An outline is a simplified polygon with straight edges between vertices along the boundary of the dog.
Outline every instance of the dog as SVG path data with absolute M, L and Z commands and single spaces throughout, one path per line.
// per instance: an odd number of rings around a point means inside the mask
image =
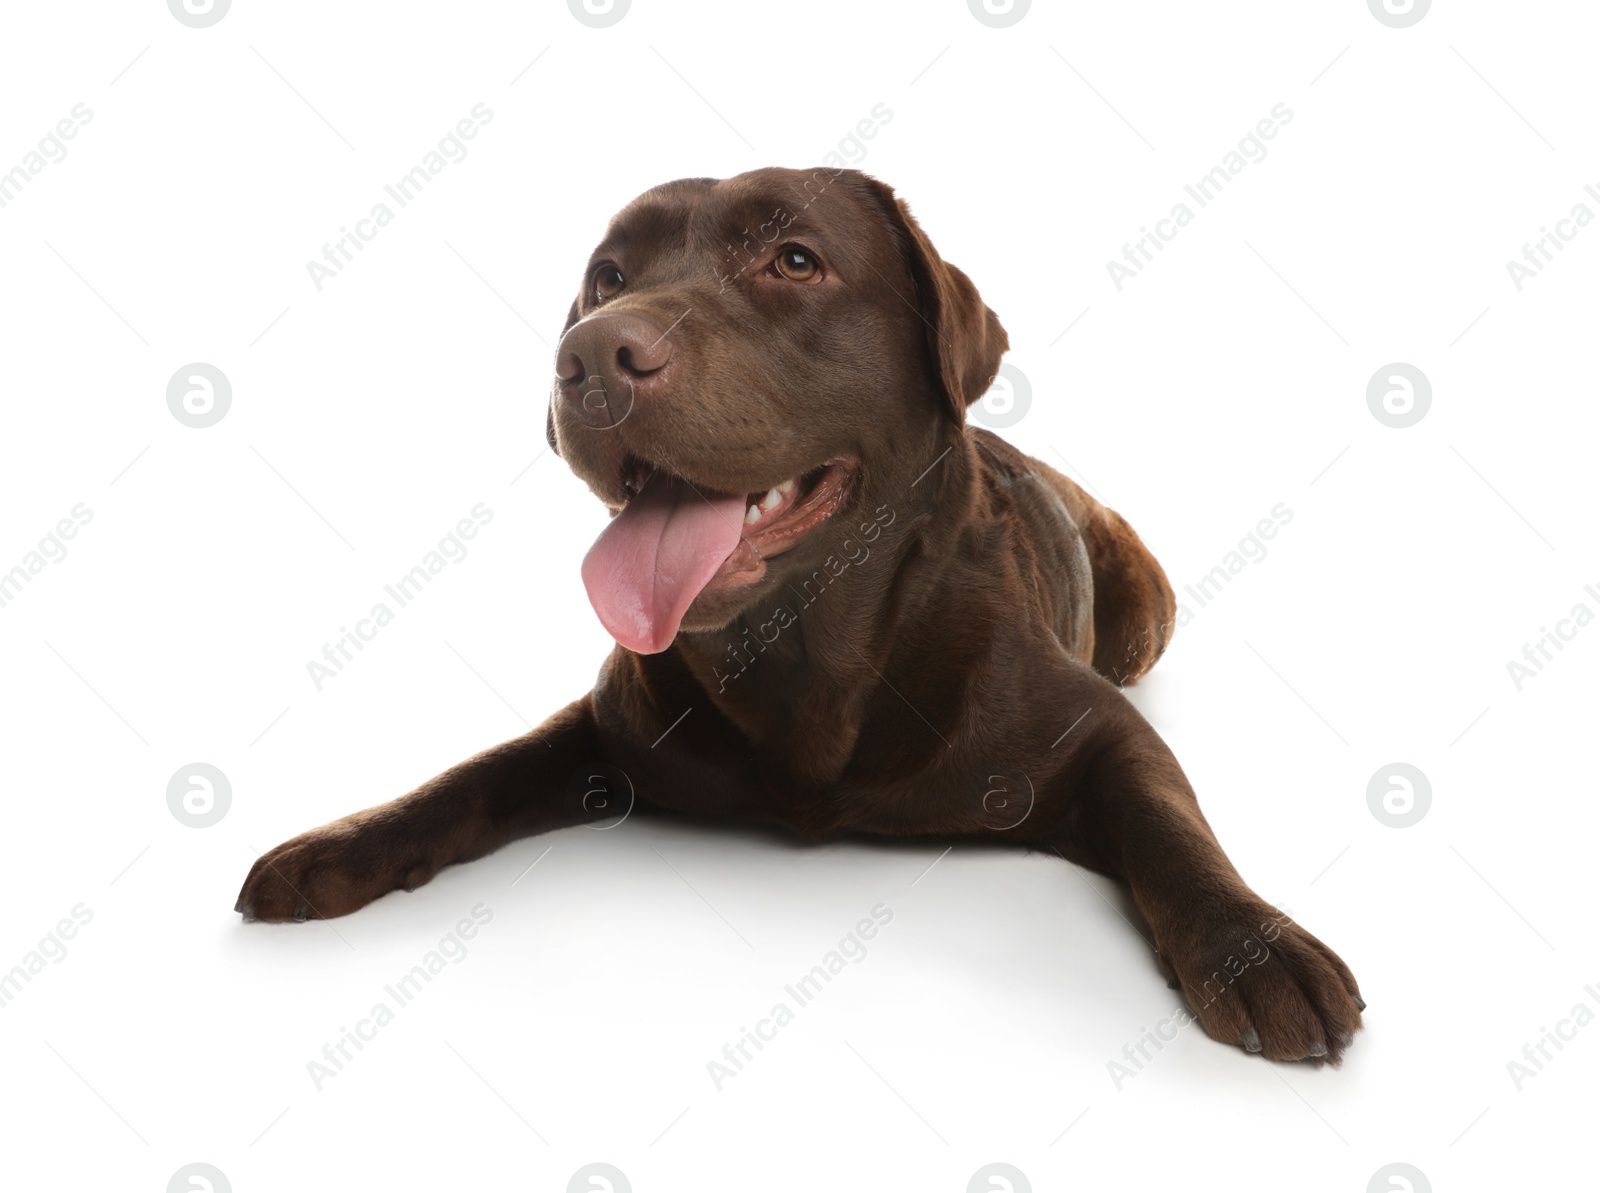
M 941 258 L 905 203 L 885 184 L 855 170 L 772 168 L 723 179 L 683 179 L 648 190 L 618 213 L 592 255 L 557 349 L 546 430 L 551 448 L 614 514 L 583 562 L 581 576 L 599 620 L 617 641 L 592 690 L 530 732 L 461 763 L 400 798 L 305 833 L 269 851 L 252 866 L 235 907 L 249 921 L 338 917 L 522 837 L 616 816 L 624 782 L 639 803 L 672 813 L 767 821 L 817 841 L 851 837 L 1008 840 L 1122 880 L 1153 935 L 1158 965 L 1211 1037 L 1272 1059 L 1338 1063 L 1366 1009 L 1352 972 L 1330 948 L 1251 890 L 1221 850 L 1173 753 L 1120 691 L 1156 663 L 1174 626 L 1175 597 L 1162 569 L 1128 523 L 1069 479 L 965 419 L 995 378 L 1009 338 L 966 274 Z

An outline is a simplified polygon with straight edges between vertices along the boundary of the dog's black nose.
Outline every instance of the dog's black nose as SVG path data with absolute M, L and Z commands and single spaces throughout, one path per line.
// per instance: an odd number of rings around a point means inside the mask
M 674 352 L 674 344 L 666 331 L 651 320 L 636 314 L 620 312 L 613 314 L 602 313 L 582 320 L 568 331 L 557 348 L 556 373 L 571 397 L 579 397 L 585 389 L 583 382 L 597 378 L 615 396 L 631 394 L 659 382 Z

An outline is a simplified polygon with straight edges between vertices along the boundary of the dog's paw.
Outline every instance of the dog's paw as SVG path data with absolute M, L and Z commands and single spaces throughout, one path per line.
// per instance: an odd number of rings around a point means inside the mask
M 1266 904 L 1246 901 L 1178 932 L 1160 950 L 1163 966 L 1178 983 L 1204 1030 L 1212 1037 L 1275 1060 L 1306 1060 L 1337 1065 L 1358 1030 L 1365 1005 L 1353 974 L 1338 955 L 1282 912 Z
M 409 847 L 402 835 L 369 817 L 357 815 L 310 831 L 269 850 L 252 865 L 234 908 L 246 919 L 276 922 L 332 918 L 350 913 L 395 889 L 412 890 L 431 879 L 438 867 L 430 863 L 420 850 Z

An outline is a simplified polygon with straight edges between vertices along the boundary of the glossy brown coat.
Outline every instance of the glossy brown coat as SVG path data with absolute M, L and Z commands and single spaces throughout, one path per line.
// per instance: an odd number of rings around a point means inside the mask
M 671 647 L 656 655 L 614 649 L 591 691 L 528 734 L 468 760 L 400 798 L 280 844 L 253 866 L 237 904 L 248 920 L 338 916 L 522 836 L 615 815 L 624 796 L 680 814 L 767 820 L 818 840 L 844 836 L 1010 840 L 1124 880 L 1153 935 L 1159 964 L 1211 1036 L 1278 1059 L 1339 1060 L 1365 1007 L 1350 971 L 1329 948 L 1251 891 L 1220 849 L 1173 754 L 1119 690 L 1152 667 L 1169 640 L 1176 605 L 1163 571 L 1128 524 L 1061 474 L 966 421 L 965 409 L 989 388 L 1008 337 L 965 274 L 942 260 L 905 205 L 883 184 L 853 171 L 762 170 L 725 180 L 683 180 L 650 190 L 613 219 L 568 318 L 547 431 L 552 445 L 601 500 L 620 509 L 642 465 L 722 493 L 758 492 L 837 460 L 851 470 L 839 508 L 790 549 L 765 561 L 760 580 L 697 599 Z M 819 278 L 797 284 L 772 268 L 775 253 L 796 244 L 823 264 Z M 595 269 L 611 265 L 626 281 L 612 296 L 596 293 Z

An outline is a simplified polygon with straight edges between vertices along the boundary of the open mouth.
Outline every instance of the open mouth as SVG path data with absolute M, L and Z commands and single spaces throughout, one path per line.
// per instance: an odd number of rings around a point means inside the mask
M 582 572 L 586 590 L 603 625 L 619 643 L 640 653 L 656 653 L 669 647 L 691 605 L 704 594 L 749 586 L 764 577 L 768 560 L 794 547 L 845 505 L 856 471 L 855 464 L 838 459 L 764 489 L 732 494 L 704 488 L 636 458 L 625 465 L 621 484 L 625 503 L 585 557 Z
M 756 568 L 763 561 L 789 550 L 814 529 L 832 517 L 846 500 L 855 469 L 842 461 L 833 461 L 761 492 L 747 493 L 738 546 L 728 557 L 719 575 Z

